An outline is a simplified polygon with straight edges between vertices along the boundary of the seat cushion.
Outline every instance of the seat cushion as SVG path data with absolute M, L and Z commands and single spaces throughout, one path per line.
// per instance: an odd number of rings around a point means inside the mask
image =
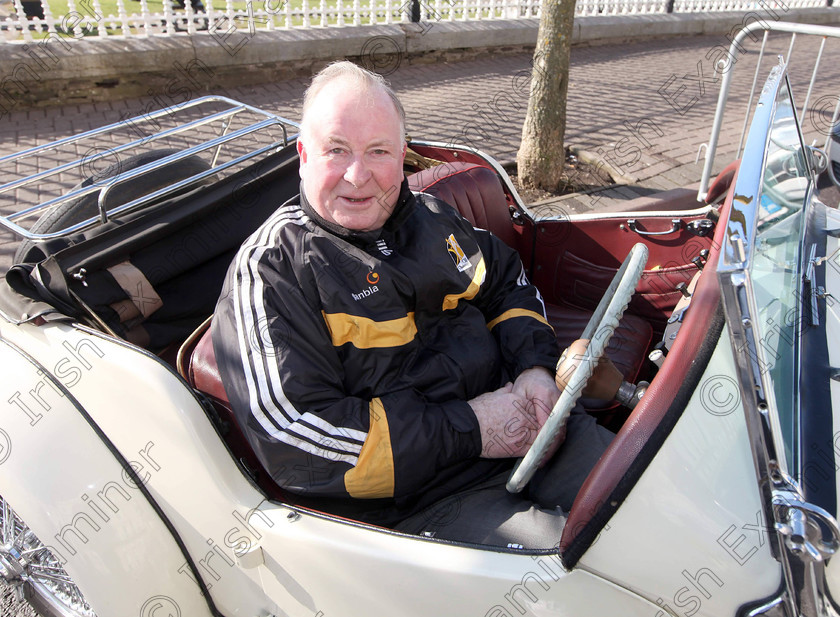
M 653 331 L 649 322 L 637 316 L 625 313 L 620 322 L 607 347 L 607 355 L 628 382 L 635 382 L 640 373 L 648 347 L 652 341 Z M 582 334 L 591 316 L 591 312 L 559 305 L 546 304 L 546 313 L 549 323 L 553 326 L 560 349 L 565 349 Z M 592 406 L 585 403 L 586 408 Z

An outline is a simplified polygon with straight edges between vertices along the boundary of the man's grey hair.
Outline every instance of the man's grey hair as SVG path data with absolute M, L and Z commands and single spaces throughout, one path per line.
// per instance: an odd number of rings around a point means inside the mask
M 388 83 L 381 75 L 367 70 L 348 61 L 339 61 L 330 64 L 315 75 L 305 93 L 303 102 L 301 126 L 300 132 L 302 137 L 305 133 L 308 120 L 308 112 L 315 98 L 326 85 L 338 79 L 346 79 L 356 84 L 362 89 L 369 91 L 379 89 L 387 94 L 393 103 L 399 118 L 401 138 L 405 139 L 405 111 L 399 99 Z

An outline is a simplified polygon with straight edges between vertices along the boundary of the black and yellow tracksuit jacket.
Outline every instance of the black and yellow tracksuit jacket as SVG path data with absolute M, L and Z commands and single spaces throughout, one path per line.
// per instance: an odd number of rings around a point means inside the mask
M 231 266 L 213 322 L 213 343 L 224 386 L 239 421 L 256 452 L 275 482 L 325 511 L 381 525 L 391 525 L 439 499 L 465 489 L 503 470 L 511 461 L 478 459 L 482 445 L 477 419 L 466 401 L 515 379 L 524 369 L 541 365 L 553 370 L 559 353 L 538 292 L 528 282 L 517 253 L 489 233 L 475 228 L 448 205 L 425 194 L 412 194 L 404 182 L 396 209 L 382 229 L 374 232 L 351 232 L 328 222 L 316 214 L 303 195 L 279 208 L 243 245 Z

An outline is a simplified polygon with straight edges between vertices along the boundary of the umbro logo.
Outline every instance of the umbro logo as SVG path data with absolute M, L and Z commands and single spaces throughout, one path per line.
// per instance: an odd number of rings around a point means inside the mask
M 376 246 L 382 255 L 387 257 L 391 255 L 393 252 L 387 245 L 384 239 L 380 239 L 376 241 Z

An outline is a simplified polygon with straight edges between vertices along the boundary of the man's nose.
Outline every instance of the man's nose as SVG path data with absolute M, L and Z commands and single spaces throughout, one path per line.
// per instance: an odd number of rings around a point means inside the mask
M 354 156 L 346 170 L 344 177 L 345 180 L 356 187 L 361 187 L 370 179 L 371 173 L 367 166 L 363 156 Z

